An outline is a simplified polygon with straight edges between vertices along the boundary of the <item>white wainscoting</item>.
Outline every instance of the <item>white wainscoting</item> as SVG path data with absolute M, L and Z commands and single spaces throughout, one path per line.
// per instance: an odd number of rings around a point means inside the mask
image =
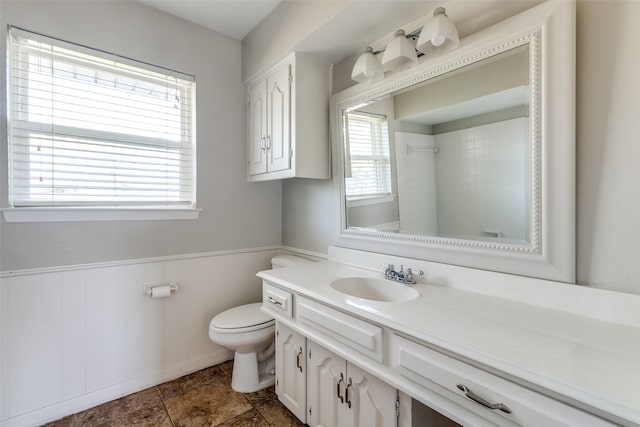
M 270 268 L 270 258 L 278 252 L 278 247 L 270 247 L 160 258 L 0 273 L 0 425 L 4 427 L 41 424 L 229 359 L 233 354 L 212 343 L 208 337 L 208 325 L 213 316 L 230 307 L 261 300 L 261 282 L 255 275 L 258 271 Z M 180 290 L 170 297 L 162 299 L 152 299 L 142 294 L 143 285 L 164 284 L 176 280 Z

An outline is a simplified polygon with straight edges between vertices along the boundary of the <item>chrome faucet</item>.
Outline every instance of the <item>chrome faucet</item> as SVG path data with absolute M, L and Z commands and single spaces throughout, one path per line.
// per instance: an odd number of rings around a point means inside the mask
M 405 273 L 404 268 L 402 264 L 399 271 L 395 271 L 395 265 L 390 264 L 385 268 L 384 275 L 385 279 L 399 282 L 405 284 L 415 284 L 416 282 L 413 276 L 413 269 L 408 267 Z M 425 273 L 421 270 L 417 270 L 419 275 L 423 275 Z

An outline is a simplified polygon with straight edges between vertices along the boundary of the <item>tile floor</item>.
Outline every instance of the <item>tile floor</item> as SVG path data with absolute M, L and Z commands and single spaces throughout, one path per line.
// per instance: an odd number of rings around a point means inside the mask
M 235 392 L 230 388 L 232 365 L 230 361 L 182 377 L 101 405 L 48 424 L 48 427 L 105 426 L 194 427 L 206 426 L 269 427 L 304 426 L 278 400 L 273 387 L 253 393 L 243 394 Z

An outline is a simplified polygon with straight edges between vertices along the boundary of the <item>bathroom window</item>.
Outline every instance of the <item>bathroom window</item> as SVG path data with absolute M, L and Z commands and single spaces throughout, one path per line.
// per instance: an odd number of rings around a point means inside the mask
M 355 200 L 391 195 L 391 176 L 388 131 L 387 120 L 385 116 L 360 112 L 350 112 L 345 114 L 346 127 L 344 126 L 347 152 L 345 156 L 346 162 L 346 176 L 345 183 L 347 200 Z
M 136 208 L 195 208 L 195 80 L 192 76 L 25 31 L 13 27 L 9 29 L 9 74 L 8 85 L 9 107 L 9 194 L 11 206 L 15 208 L 38 207 L 88 207 L 92 209 L 121 207 Z

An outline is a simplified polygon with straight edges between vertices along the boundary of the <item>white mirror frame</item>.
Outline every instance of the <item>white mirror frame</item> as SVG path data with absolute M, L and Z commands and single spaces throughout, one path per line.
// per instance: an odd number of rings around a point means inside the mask
M 575 283 L 575 2 L 551 0 L 461 40 L 458 49 L 436 58 L 425 58 L 418 66 L 393 75 L 372 86 L 357 85 L 331 96 L 331 124 L 334 147 L 334 168 L 339 188 L 341 212 L 341 232 L 336 246 L 533 277 Z M 532 157 L 532 178 L 530 236 L 530 244 L 519 244 L 366 231 L 347 228 L 345 189 L 344 182 L 344 145 L 342 127 L 342 115 L 344 110 L 528 43 L 530 47 L 530 77 L 531 97 L 530 114 Z

